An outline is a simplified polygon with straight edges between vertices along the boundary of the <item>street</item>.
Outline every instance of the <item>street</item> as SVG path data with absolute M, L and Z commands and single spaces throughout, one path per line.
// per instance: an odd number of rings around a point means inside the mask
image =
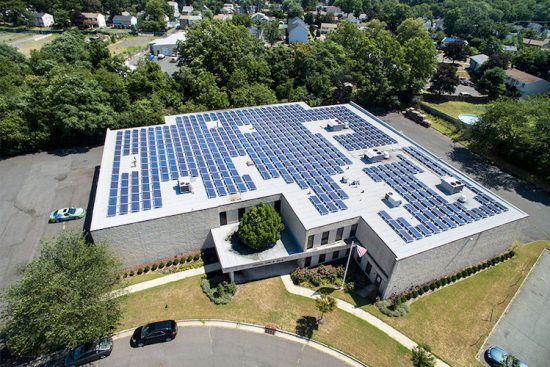
M 332 366 L 337 367 L 348 365 L 332 356 L 305 345 L 275 336 L 219 327 L 179 327 L 177 336 L 172 342 L 149 345 L 142 348 L 131 348 L 128 337 L 115 340 L 112 354 L 107 358 L 96 363 L 97 367 L 118 366 L 148 367 L 155 366 L 189 366 L 200 367 L 213 366 L 234 367 L 248 366 L 281 367 L 295 366 L 302 367 Z

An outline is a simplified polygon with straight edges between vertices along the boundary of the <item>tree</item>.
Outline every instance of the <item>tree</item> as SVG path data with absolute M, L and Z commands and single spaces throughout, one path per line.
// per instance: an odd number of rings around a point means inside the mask
M 455 66 L 447 64 L 440 64 L 437 66 L 437 70 L 431 80 L 431 84 L 429 90 L 438 94 L 446 93 L 451 94 L 456 90 L 456 88 L 459 84 L 459 78 L 456 72 Z
M 324 317 L 325 313 L 329 313 L 335 310 L 336 306 L 336 299 L 333 297 L 329 295 L 325 294 L 321 294 L 320 297 L 315 300 L 315 303 L 316 307 L 321 313 L 320 317 L 317 320 L 318 323 L 323 323 L 324 321 Z
M 4 331 L 8 347 L 14 353 L 21 356 L 35 356 L 77 346 L 77 345 L 109 335 L 115 330 L 121 314 L 118 299 L 106 296 L 117 285 L 120 272 L 117 261 L 105 243 L 88 244 L 81 235 L 75 232 L 63 232 L 56 239 L 44 243 L 40 255 L 21 269 L 21 278 L 7 288 L 1 296 L 4 307 L 1 317 L 5 327 Z
M 424 344 L 420 344 L 413 348 L 412 353 L 411 361 L 412 361 L 414 367 L 435 367 L 435 357 L 431 353 L 431 349 L 428 345 Z
M 498 366 L 501 367 L 520 367 L 520 362 L 515 356 L 511 355 L 507 355 L 506 359 Z
M 505 83 L 506 79 L 506 75 L 503 69 L 495 67 L 490 69 L 486 70 L 478 82 L 477 86 L 482 92 L 486 93 L 489 97 L 493 99 L 498 97 L 504 93 L 506 89 Z
M 244 214 L 238 229 L 237 234 L 241 242 L 245 245 L 254 250 L 260 250 L 277 242 L 280 238 L 280 234 L 284 230 L 284 226 L 279 215 L 271 205 L 263 203 L 260 203 Z
M 272 46 L 278 41 L 281 39 L 281 33 L 279 29 L 279 25 L 278 21 L 269 21 L 271 22 L 267 23 L 264 29 L 264 36 L 266 41 Z
M 446 44 L 443 49 L 444 53 L 444 57 L 452 60 L 453 64 L 454 64 L 456 60 L 465 61 L 468 55 L 469 49 L 468 45 L 463 41 L 457 41 L 451 42 Z
M 169 6 L 166 1 L 160 0 L 147 0 L 145 3 L 143 21 L 140 20 L 141 24 L 138 26 L 145 31 L 152 32 L 165 31 L 167 27 L 166 16 L 170 16 L 172 12 Z
M 232 91 L 231 95 L 232 105 L 234 107 L 240 107 L 262 105 L 269 104 L 273 104 L 277 102 L 276 96 L 272 89 L 267 86 L 260 84 L 257 83 L 253 84 L 240 87 Z

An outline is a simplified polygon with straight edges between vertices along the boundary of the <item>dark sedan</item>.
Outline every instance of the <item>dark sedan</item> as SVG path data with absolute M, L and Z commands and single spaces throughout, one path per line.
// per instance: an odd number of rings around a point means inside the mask
M 168 342 L 174 339 L 177 334 L 177 323 L 173 320 L 166 320 L 148 324 L 137 328 L 134 332 L 131 339 L 131 345 L 134 347 L 143 347 L 144 345 L 162 342 Z
M 113 342 L 111 338 L 106 338 L 96 341 L 87 343 L 80 346 L 70 351 L 67 355 L 65 359 L 65 366 L 78 366 L 82 365 L 101 359 L 108 357 L 111 354 L 113 346 Z

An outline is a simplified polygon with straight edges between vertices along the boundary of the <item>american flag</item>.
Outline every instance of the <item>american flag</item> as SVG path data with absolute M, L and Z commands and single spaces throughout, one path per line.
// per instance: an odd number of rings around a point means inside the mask
M 356 246 L 357 256 L 360 258 L 364 256 L 367 252 L 367 251 L 364 247 L 358 246 Z

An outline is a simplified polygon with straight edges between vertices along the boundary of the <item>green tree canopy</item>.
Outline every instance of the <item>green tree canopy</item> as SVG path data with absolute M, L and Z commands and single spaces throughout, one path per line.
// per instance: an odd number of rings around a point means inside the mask
M 452 65 L 446 64 L 438 64 L 436 73 L 432 76 L 431 83 L 429 90 L 438 94 L 446 93 L 451 94 L 456 90 L 456 86 L 460 85 L 459 84 L 459 78 L 456 71 L 456 67 Z
M 428 345 L 424 344 L 420 344 L 412 349 L 412 355 L 411 360 L 414 367 L 435 367 L 435 357 L 431 353 L 431 349 Z
M 260 203 L 245 213 L 239 225 L 237 233 L 238 237 L 243 244 L 254 250 L 260 250 L 277 242 L 280 238 L 280 234 L 284 230 L 284 226 L 279 215 L 271 205 L 264 203 Z
M 453 63 L 458 60 L 461 61 L 465 61 L 468 55 L 469 49 L 468 45 L 463 41 L 457 41 L 451 42 L 446 44 L 443 49 L 444 53 L 444 57 L 449 59 L 453 61 Z
M 485 71 L 481 78 L 479 80 L 477 84 L 478 89 L 486 94 L 492 99 L 496 98 L 500 96 L 505 92 L 506 88 L 505 83 L 506 79 L 506 75 L 503 69 L 498 67 L 494 67 Z
M 320 297 L 315 300 L 315 303 L 316 307 L 321 313 L 320 317 L 318 318 L 318 322 L 321 323 L 324 321 L 324 317 L 326 313 L 329 313 L 335 310 L 336 306 L 336 299 L 333 297 L 329 295 L 325 294 L 321 294 Z
M 121 314 L 118 299 L 106 296 L 118 282 L 119 270 L 118 263 L 105 244 L 88 244 L 79 233 L 65 232 L 52 241 L 44 243 L 40 255 L 21 269 L 21 278 L 6 289 L 2 295 L 3 308 L 1 318 L 5 326 L 4 331 L 8 346 L 11 351 L 22 356 L 35 356 L 77 346 L 77 345 L 109 335 L 114 331 Z

